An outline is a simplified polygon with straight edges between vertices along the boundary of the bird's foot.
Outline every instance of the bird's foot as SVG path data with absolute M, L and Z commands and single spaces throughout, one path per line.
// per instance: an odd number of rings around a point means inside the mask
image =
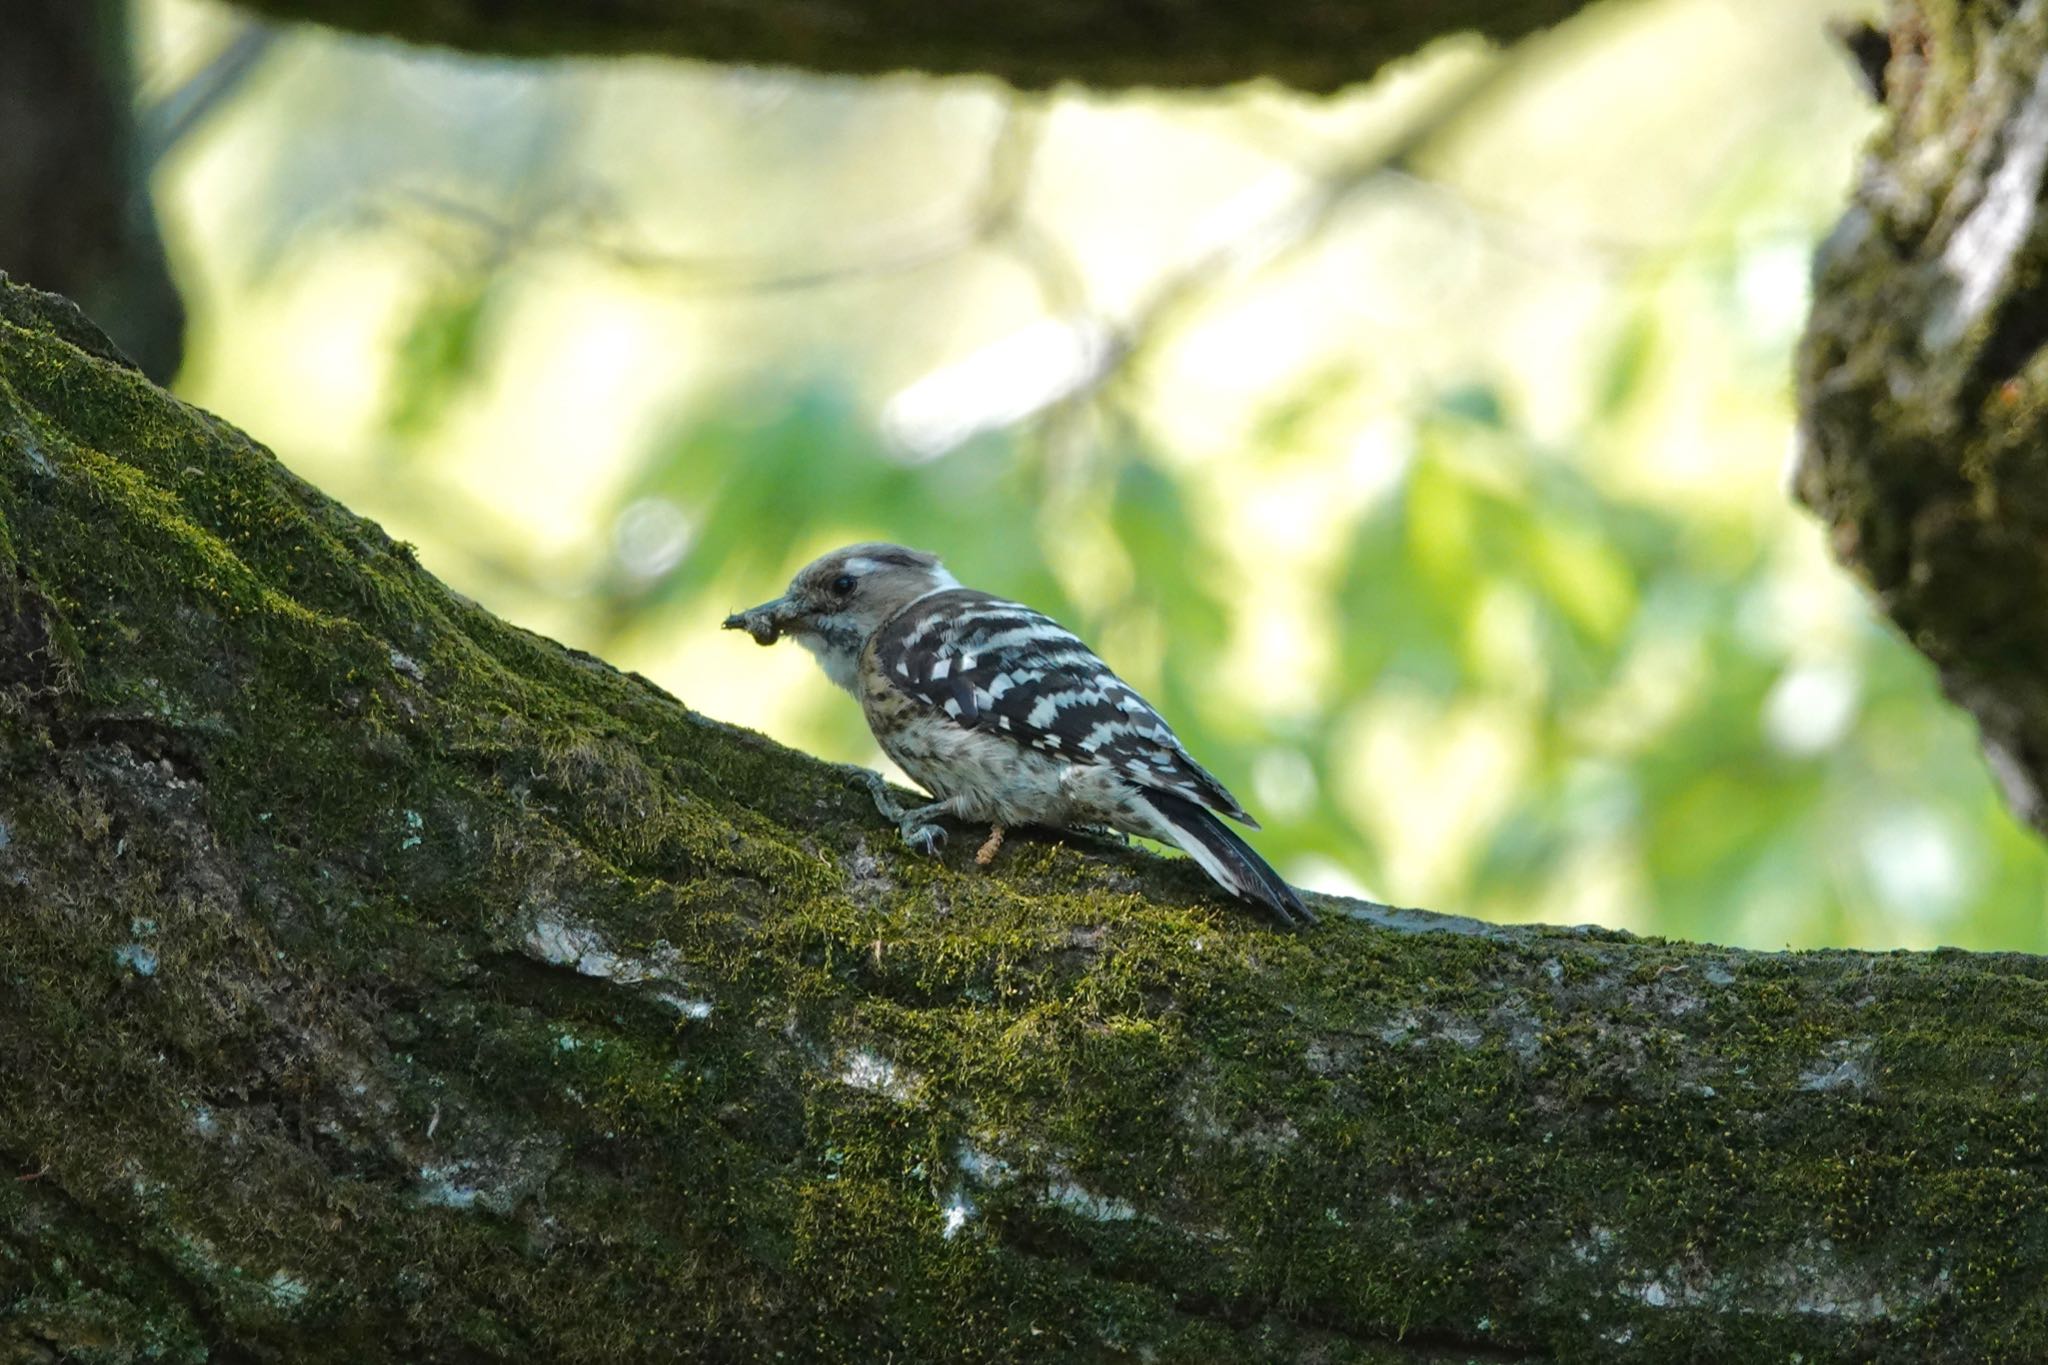
M 1006 829 L 1001 823 L 992 824 L 989 835 L 977 851 L 975 858 L 976 865 L 985 868 L 992 863 L 1003 845 Z
M 897 827 L 904 842 L 915 851 L 928 855 L 935 855 L 947 838 L 947 831 L 934 821 L 954 812 L 944 801 L 906 810 L 896 799 L 884 778 L 874 771 L 850 765 L 846 769 L 849 779 L 869 792 L 879 813 Z
M 902 826 L 906 818 L 906 811 L 894 798 L 885 779 L 875 771 L 847 764 L 846 771 L 852 782 L 865 788 L 870 794 L 879 813 L 892 823 Z
M 947 838 L 947 831 L 937 824 L 925 823 L 918 818 L 921 813 L 913 811 L 907 814 L 899 824 L 899 829 L 902 839 L 912 850 L 928 856 L 935 856 Z
M 898 827 L 904 842 L 916 851 L 934 856 L 947 838 L 947 832 L 936 820 L 956 813 L 948 802 L 940 801 L 904 812 L 898 818 Z

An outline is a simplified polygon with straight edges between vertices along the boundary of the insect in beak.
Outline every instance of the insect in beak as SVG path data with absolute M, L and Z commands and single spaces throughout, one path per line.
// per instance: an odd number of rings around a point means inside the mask
M 749 609 L 729 615 L 723 622 L 723 628 L 745 630 L 759 645 L 766 646 L 776 643 L 788 626 L 800 613 L 786 595 Z

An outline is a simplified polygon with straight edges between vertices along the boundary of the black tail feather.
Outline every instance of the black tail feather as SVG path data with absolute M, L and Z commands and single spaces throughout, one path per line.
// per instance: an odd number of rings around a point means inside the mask
M 1315 925 L 1318 921 L 1291 886 L 1242 839 L 1214 813 L 1175 793 L 1151 788 L 1144 795 L 1175 836 L 1174 841 L 1194 857 L 1216 881 L 1234 894 L 1263 906 L 1281 924 L 1292 927 Z

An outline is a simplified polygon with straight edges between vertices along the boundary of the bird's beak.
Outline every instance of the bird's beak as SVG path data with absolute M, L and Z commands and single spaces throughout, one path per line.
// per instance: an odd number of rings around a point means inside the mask
M 723 621 L 723 628 L 745 630 L 760 646 L 774 645 L 781 636 L 800 616 L 800 611 L 787 595 L 730 615 Z

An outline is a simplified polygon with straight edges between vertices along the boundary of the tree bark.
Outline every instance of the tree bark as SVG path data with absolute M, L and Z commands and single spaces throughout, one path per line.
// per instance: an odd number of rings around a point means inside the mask
M 1309 91 L 1330 91 L 1361 80 L 1440 36 L 1473 30 L 1505 43 L 1575 15 L 1588 0 L 1279 0 L 1250 6 L 1235 0 L 1031 0 L 1011 4 L 889 3 L 884 0 L 625 0 L 567 5 L 546 0 L 236 0 L 268 16 L 498 54 L 646 53 L 854 74 L 912 70 L 938 74 L 986 73 L 1028 90 L 1068 81 L 1099 87 L 1202 87 L 1266 78 Z
M 2010 955 L 1735 952 L 1580 929 L 1506 928 L 1319 897 L 1324 929 L 1285 936 L 1213 895 L 1187 863 L 1091 844 L 1014 840 L 984 873 L 965 837 L 939 862 L 910 856 L 843 772 L 697 715 L 647 682 L 503 624 L 437 582 L 398 544 L 297 480 L 243 434 L 151 387 L 63 300 L 0 284 L 0 1059 L 0 1361 L 1220 1360 L 2035 1360 L 2048 1353 L 2048 1055 L 2040 1041 L 2048 962 Z
M 1977 717 L 1990 758 L 2017 813 L 2042 828 L 2048 817 L 2048 524 L 2048 221 L 2041 216 L 2044 165 L 2048 165 L 2048 7 L 2035 0 L 2014 5 L 1933 0 L 1920 6 L 1894 5 L 1883 85 L 1890 119 L 1866 160 L 1853 204 L 1817 258 L 1814 308 L 1798 365 L 1802 431 L 1795 486 L 1831 529 L 1836 555 L 1865 581 L 1906 636 L 1935 662 L 1950 695 Z

